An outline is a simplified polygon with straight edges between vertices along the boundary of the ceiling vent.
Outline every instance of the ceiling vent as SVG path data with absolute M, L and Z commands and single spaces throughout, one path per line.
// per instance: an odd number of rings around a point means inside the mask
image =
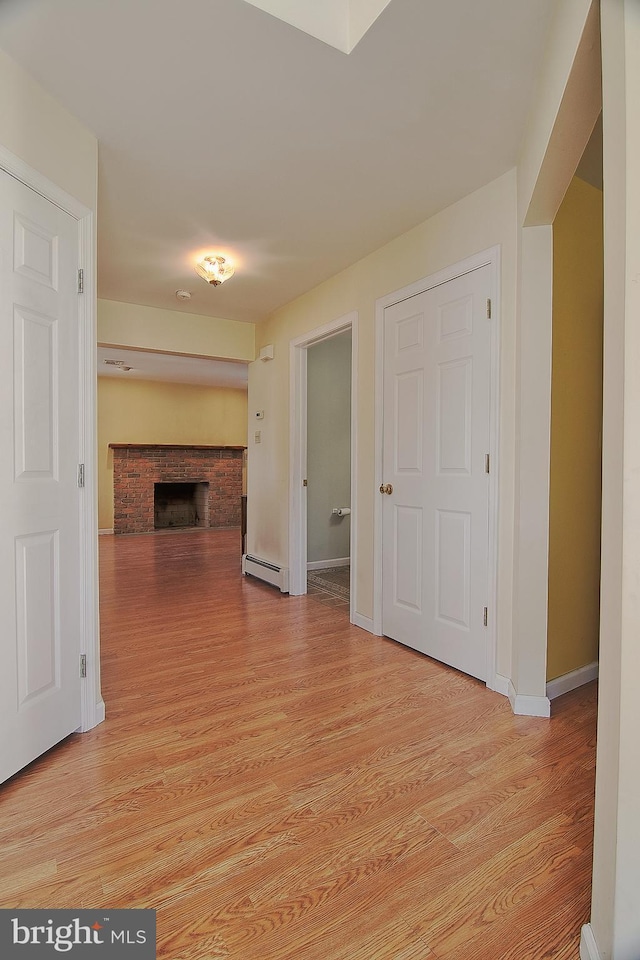
M 123 360 L 115 359 L 103 359 L 104 364 L 113 366 L 123 372 L 128 372 L 134 369 Z

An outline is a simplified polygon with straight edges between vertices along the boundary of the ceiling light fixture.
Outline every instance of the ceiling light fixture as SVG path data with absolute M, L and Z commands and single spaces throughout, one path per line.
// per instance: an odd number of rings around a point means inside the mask
M 235 269 L 224 257 L 215 255 L 205 256 L 201 261 L 196 263 L 195 268 L 196 273 L 207 282 L 215 286 L 219 285 L 234 275 Z

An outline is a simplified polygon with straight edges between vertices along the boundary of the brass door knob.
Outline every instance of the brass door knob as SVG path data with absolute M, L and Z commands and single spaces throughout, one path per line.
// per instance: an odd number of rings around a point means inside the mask
M 388 483 L 381 484 L 379 489 L 381 494 L 385 494 L 390 495 L 393 493 L 393 484 Z

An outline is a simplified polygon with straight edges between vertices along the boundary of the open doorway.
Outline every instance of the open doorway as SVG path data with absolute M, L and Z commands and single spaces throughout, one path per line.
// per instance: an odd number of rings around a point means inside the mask
M 309 586 L 312 591 L 319 591 L 335 601 L 349 603 L 350 621 L 354 622 L 357 559 L 356 526 L 356 469 L 357 427 L 356 406 L 357 314 L 352 313 L 291 341 L 291 407 L 290 531 L 289 544 L 290 568 L 289 592 L 293 595 L 305 595 Z
M 307 347 L 307 592 L 314 593 L 320 600 L 348 605 L 350 589 L 351 451 L 351 383 L 352 337 L 351 328 Z
M 98 431 L 98 525 L 101 534 L 139 534 L 174 528 L 187 532 L 193 527 L 220 528 L 241 527 L 242 497 L 245 492 L 245 452 L 247 441 L 247 363 L 118 348 L 102 344 L 98 348 L 97 415 Z M 135 322 L 135 305 L 100 302 L 99 311 L 117 310 L 118 315 Z

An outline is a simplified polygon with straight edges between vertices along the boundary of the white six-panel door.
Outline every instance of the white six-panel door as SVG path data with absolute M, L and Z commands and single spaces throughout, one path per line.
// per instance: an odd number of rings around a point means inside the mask
M 386 635 L 480 679 L 487 679 L 487 633 L 484 616 L 488 587 L 488 476 L 485 463 L 489 448 L 490 363 L 491 334 L 487 311 L 491 277 L 490 266 L 485 266 L 384 309 L 384 337 L 383 530 L 383 631 Z
M 79 351 L 77 294 L 78 223 L 61 209 L 0 170 L 0 440 L 0 603 L 3 625 L 0 634 L 0 781 L 4 780 L 81 726 L 80 672 L 80 520 L 77 478 L 79 441 Z

